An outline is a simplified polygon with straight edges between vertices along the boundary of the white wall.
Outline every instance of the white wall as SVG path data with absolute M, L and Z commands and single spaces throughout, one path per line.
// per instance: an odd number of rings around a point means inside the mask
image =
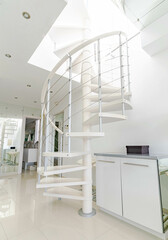
M 40 115 L 41 110 L 36 108 L 25 107 L 17 105 L 7 104 L 9 103 L 2 103 L 1 101 L 0 106 L 0 117 L 7 118 L 24 118 L 22 117 L 27 116 L 31 117 L 31 116 L 35 117 L 39 117 Z
M 92 141 L 92 152 L 125 152 L 125 145 L 139 145 L 146 144 L 150 146 L 150 153 L 157 154 L 157 153 L 166 154 L 168 153 L 168 82 L 168 70 L 167 66 L 168 58 L 168 50 L 160 53 L 153 57 L 149 57 L 141 48 L 139 38 L 138 37 L 130 42 L 130 61 L 131 65 L 132 99 L 133 110 L 127 111 L 128 120 L 120 122 L 104 125 L 103 129 L 105 133 L 105 137 L 104 138 Z

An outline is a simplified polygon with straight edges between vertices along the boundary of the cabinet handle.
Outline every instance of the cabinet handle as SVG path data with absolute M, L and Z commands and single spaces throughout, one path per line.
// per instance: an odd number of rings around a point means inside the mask
M 111 163 L 115 163 L 115 161 L 108 161 L 98 160 L 98 162 L 100 162 Z
M 126 165 L 138 166 L 143 167 L 150 167 L 147 165 L 140 164 L 128 163 L 123 163 Z

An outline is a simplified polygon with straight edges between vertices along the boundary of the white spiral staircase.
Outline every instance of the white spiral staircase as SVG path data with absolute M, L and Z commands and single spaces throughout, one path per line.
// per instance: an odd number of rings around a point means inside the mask
M 92 208 L 92 172 L 91 139 L 104 136 L 103 128 L 103 124 L 117 121 L 126 120 L 125 110 L 131 109 L 130 98 L 131 94 L 130 90 L 129 61 L 127 39 L 123 32 L 111 32 L 91 39 L 84 42 L 65 54 L 50 73 L 43 87 L 41 98 L 42 107 L 41 120 L 41 130 L 40 151 L 38 171 L 38 179 L 37 188 L 45 188 L 44 195 L 53 197 L 80 200 L 84 201 L 79 213 L 83 216 L 92 216 L 95 212 Z M 59 133 L 61 141 L 65 147 L 58 152 L 54 152 L 54 146 L 55 130 Z M 55 116 L 61 112 L 64 112 L 64 125 L 63 129 L 59 129 L 55 123 Z M 74 138 L 83 139 L 83 151 L 72 151 L 75 147 L 72 142 Z M 70 46 L 66 46 L 58 51 L 59 57 Z M 79 177 L 69 177 L 69 174 L 73 174 L 79 172 Z M 54 167 L 54 159 L 59 159 L 59 165 Z M 66 164 L 73 159 L 77 162 L 74 164 Z M 97 126 L 97 131 L 92 130 L 93 126 Z M 77 126 L 80 121 L 80 127 Z

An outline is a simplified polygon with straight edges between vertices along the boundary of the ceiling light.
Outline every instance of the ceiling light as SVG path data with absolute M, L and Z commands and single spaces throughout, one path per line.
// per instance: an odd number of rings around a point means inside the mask
M 17 95 L 16 97 L 13 98 L 18 99 Z
M 32 86 L 30 84 L 26 84 L 28 85 L 26 86 L 30 88 Z
M 30 14 L 27 12 L 23 12 L 22 14 L 25 19 L 30 19 Z
M 11 55 L 9 54 L 5 54 L 6 57 L 11 58 Z
M 34 101 L 34 103 L 37 103 L 37 101 Z

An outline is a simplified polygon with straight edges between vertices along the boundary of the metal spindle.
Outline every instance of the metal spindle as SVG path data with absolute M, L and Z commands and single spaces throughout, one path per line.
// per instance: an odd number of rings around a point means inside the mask
M 71 114 L 72 108 L 71 110 L 72 104 L 71 106 L 72 102 L 72 58 L 73 57 L 69 56 L 69 98 L 68 113 L 68 127 L 69 125 L 68 131 L 70 134 L 71 130 Z M 68 140 L 68 151 L 70 154 L 71 148 L 71 138 L 69 135 Z
M 128 41 L 126 36 L 126 48 L 127 62 L 127 66 L 128 80 L 128 92 L 130 93 L 131 92 L 130 85 L 131 84 L 130 81 L 130 76 L 129 63 L 129 59 L 128 46 Z
M 120 62 L 120 74 L 121 86 L 121 90 L 122 106 L 122 114 L 125 115 L 125 111 L 124 96 L 124 89 L 125 91 L 124 87 L 124 83 L 123 70 L 123 64 L 122 51 L 122 47 L 121 34 L 119 34 L 119 52 L 120 60 L 119 58 Z
M 47 99 L 47 104 L 46 113 L 47 111 L 46 116 L 46 136 L 49 136 L 50 134 L 50 124 L 49 120 L 50 104 L 50 79 L 48 79 L 48 84 Z M 46 138 L 45 151 L 48 152 L 49 150 L 49 143 L 50 145 L 49 141 L 49 137 Z M 47 170 L 48 162 L 48 157 L 45 157 L 45 171 Z
M 102 119 L 101 115 L 102 111 L 102 98 L 101 83 L 101 63 L 100 48 L 100 39 L 98 39 L 97 43 L 97 47 L 98 63 L 98 86 L 99 88 L 98 92 L 99 104 L 99 131 L 102 132 Z
M 41 115 L 41 120 L 40 129 L 40 133 L 39 148 L 39 156 L 38 167 L 41 167 L 41 163 L 42 153 L 42 148 L 43 138 L 42 140 L 43 136 L 43 118 L 44 110 L 44 106 L 42 106 Z M 40 183 L 40 174 L 38 174 L 38 183 Z
M 60 152 L 63 152 L 63 135 L 61 135 L 60 138 Z M 62 156 L 59 160 L 59 165 L 62 166 L 63 164 L 63 160 Z M 60 177 L 62 177 L 62 173 L 61 172 Z

